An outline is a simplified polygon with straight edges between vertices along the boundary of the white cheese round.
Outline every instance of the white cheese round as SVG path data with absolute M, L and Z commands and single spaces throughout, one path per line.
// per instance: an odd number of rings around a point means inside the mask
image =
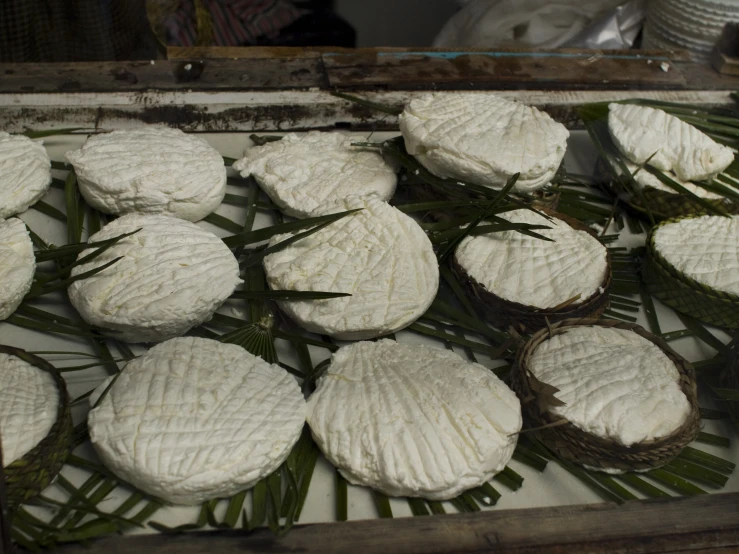
M 320 449 L 350 483 L 369 486 L 388 495 L 422 497 L 434 500 L 450 499 L 466 490 L 483 484 L 503 469 L 512 456 L 522 424 L 520 404 L 515 394 L 489 370 L 478 364 L 468 362 L 454 352 L 434 347 L 403 344 L 386 339 L 375 342 L 360 342 L 338 349 L 308 402 L 308 423 Z
M 534 108 L 487 93 L 458 93 L 430 93 L 412 100 L 399 117 L 400 128 L 408 152 L 433 174 L 445 178 L 460 179 L 487 187 L 502 188 L 513 174 L 521 173 L 513 189 L 524 192 L 543 188 L 552 178 L 563 160 L 569 133 L 563 125 L 553 120 L 549 115 Z
M 321 300 L 291 301 L 280 302 L 280 307 L 305 329 L 342 339 L 353 340 L 372 338 L 398 331 L 412 323 L 426 311 L 435 297 L 439 282 L 439 269 L 430 240 L 414 220 L 388 204 L 374 197 L 350 197 L 312 214 L 316 216 L 356 209 L 360 210 L 301 240 L 265 257 L 264 266 L 269 286 L 276 290 L 317 291 L 349 293 L 353 296 Z M 270 246 L 287 239 L 290 235 L 279 235 L 271 239 Z
M 267 363 L 239 346 L 201 338 L 177 338 L 155 346 L 144 355 L 128 363 L 99 405 L 90 412 L 88 422 L 91 441 L 104 464 L 116 474 L 143 491 L 175 504 L 197 504 L 210 499 L 227 497 L 249 488 L 280 466 L 300 436 L 305 422 L 305 401 L 296 380 L 277 365 Z M 105 382 L 97 389 L 100 395 L 109 382 Z
M 498 214 L 501 218 L 513 222 L 547 226 L 551 229 L 540 229 L 535 232 L 554 240 L 546 241 L 531 237 L 515 231 L 505 231 L 467 237 L 461 241 L 455 253 L 456 260 L 466 273 L 490 292 L 505 300 L 539 308 L 553 308 L 579 295 L 579 300 L 573 304 L 581 303 L 596 293 L 603 284 L 608 270 L 606 248 L 587 232 L 576 230 L 563 221 L 554 218 L 550 221 L 528 209 L 521 209 Z
M 6 218 L 24 211 L 43 197 L 48 190 L 51 183 L 51 163 L 42 142 L 32 140 L 22 135 L 11 135 L 5 132 L 0 132 L 0 219 Z
M 659 226 L 654 233 L 654 246 L 659 254 L 678 271 L 702 284 L 730 294 L 739 295 L 739 215 L 730 217 L 716 216 L 706 216 L 684 219 Z
M 18 217 L 5 220 L 0 219 L 0 321 L 9 317 L 17 308 L 31 287 L 35 272 L 36 265 L 32 242 L 25 224 Z
M 560 389 L 554 396 L 566 404 L 548 409 L 552 415 L 564 417 L 577 427 L 588 433 L 615 441 L 625 446 L 666 437 L 679 428 L 687 419 L 691 410 L 689 402 L 679 385 L 680 376 L 675 364 L 653 343 L 631 331 L 597 326 L 578 326 L 543 342 L 535 350 L 528 363 L 531 373 L 540 381 Z
M 115 131 L 91 136 L 81 149 L 69 152 L 65 155 L 76 171 L 81 194 L 91 206 L 105 213 L 114 214 L 140 213 L 169 215 L 192 221 L 198 221 L 214 211 L 223 200 L 226 188 L 226 169 L 221 155 L 202 138 L 174 129 L 155 127 L 146 127 L 140 129 Z
M 639 166 L 628 161 L 624 163 L 634 178 L 636 185 L 641 189 L 648 188 L 653 188 L 663 192 L 674 194 L 680 194 L 665 184 L 657 177 L 644 169 L 639 169 Z M 664 172 L 668 177 L 692 193 L 699 197 L 709 199 L 722 199 L 722 196 L 707 190 L 690 182 L 682 180 L 674 174 L 670 172 Z
M 59 403 L 59 394 L 55 381 L 50 374 L 15 356 L 0 353 L 0 437 L 2 441 L 2 465 L 6 467 L 26 454 L 47 436 L 56 420 Z
M 288 133 L 281 140 L 247 149 L 243 157 L 232 166 L 244 177 L 252 175 L 260 186 L 276 205 L 287 214 L 299 218 L 306 218 L 317 208 L 353 195 L 360 196 L 374 195 L 383 200 L 389 200 L 393 195 L 398 181 L 394 167 L 385 161 L 379 152 L 350 146 L 357 139 L 338 133 L 312 131 L 303 135 Z
M 640 165 L 649 161 L 649 165 L 664 171 L 672 171 L 682 180 L 704 180 L 713 178 L 732 163 L 734 155 L 731 149 L 716 142 L 696 128 L 661 110 L 639 105 L 611 103 L 609 107 L 608 124 L 610 134 L 615 144 L 622 154 L 631 161 Z
M 109 331 L 112 336 L 128 342 L 159 342 L 182 334 L 209 319 L 215 311 L 233 292 L 236 286 L 241 283 L 238 264 L 233 254 L 218 237 L 190 222 L 162 215 L 129 214 L 116 219 L 90 238 L 88 242 L 99 242 L 141 229 L 138 233 L 120 241 L 96 258 L 73 269 L 72 275 L 76 276 L 121 257 L 115 264 L 90 277 L 73 282 L 68 289 L 70 301 L 87 323 Z M 93 252 L 94 248 L 83 250 L 78 259 Z

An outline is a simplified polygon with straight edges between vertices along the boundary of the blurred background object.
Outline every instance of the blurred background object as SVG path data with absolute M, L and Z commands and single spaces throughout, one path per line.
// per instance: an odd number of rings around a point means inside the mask
M 717 42 L 726 23 L 739 21 L 739 0 L 650 0 L 647 10 L 647 16 L 643 36 L 643 47 L 657 49 L 688 49 L 694 61 L 708 63 L 714 46 Z
M 156 54 L 156 43 L 147 20 L 144 5 L 145 0 L 1 0 L 0 5 L 0 62 L 37 62 L 92 61 L 119 59 L 141 59 Z
M 638 34 L 643 16 L 643 2 L 639 0 L 624 3 L 623 0 L 472 0 L 448 21 L 432 43 L 436 47 L 533 47 L 548 48 L 569 47 L 604 48 L 629 48 Z
M 166 46 L 280 46 L 460 48 L 555 48 L 620 49 L 640 46 L 647 49 L 688 49 L 696 61 L 707 62 L 725 23 L 739 21 L 739 0 L 299 0 L 0 0 L 0 62 L 61 62 L 156 59 L 166 57 Z
M 429 47 L 437 34 L 447 21 L 455 15 L 464 3 L 456 0 L 335 0 L 333 3 L 336 13 L 351 24 L 356 30 L 358 47 Z
M 335 46 L 354 47 L 356 40 L 355 30 L 332 10 L 332 1 L 320 0 L 8 0 L 0 0 L 0 62 L 62 62 L 153 59 L 163 57 L 167 46 Z

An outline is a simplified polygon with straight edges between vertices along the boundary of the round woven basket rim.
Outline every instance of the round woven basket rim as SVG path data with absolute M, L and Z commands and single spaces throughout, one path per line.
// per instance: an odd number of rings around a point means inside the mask
M 646 216 L 651 213 L 654 218 L 660 221 L 672 218 L 706 215 L 710 215 L 705 208 L 690 198 L 682 194 L 668 192 L 649 186 L 643 188 L 644 194 L 653 196 L 655 201 L 649 205 L 649 209 L 640 203 L 639 197 L 618 184 L 617 180 L 612 177 L 608 163 L 599 158 L 595 170 L 605 177 L 605 183 L 618 198 L 634 210 Z M 714 206 L 720 207 L 732 213 L 739 213 L 739 204 L 726 198 L 720 199 L 703 199 Z M 660 210 L 659 207 L 672 208 L 668 211 Z
M 54 423 L 44 438 L 40 441 L 29 451 L 20 458 L 4 467 L 5 472 L 11 472 L 15 469 L 20 469 L 28 465 L 35 460 L 43 458 L 47 449 L 55 447 L 55 443 L 65 432 L 69 435 L 63 444 L 68 451 L 72 448 L 70 400 L 65 382 L 61 374 L 55 367 L 45 360 L 20 348 L 0 344 L 0 353 L 14 356 L 50 374 L 54 381 L 59 395 L 59 399 Z M 12 491 L 8 490 L 8 496 L 13 497 Z M 55 475 L 51 475 L 49 481 L 51 481 Z
M 458 261 L 455 254 L 450 257 L 450 263 L 453 271 L 460 280 L 467 281 L 474 294 L 486 307 L 490 306 L 497 312 L 504 307 L 506 319 L 527 318 L 541 318 L 539 327 L 547 324 L 547 320 L 554 318 L 558 320 L 565 319 L 569 316 L 575 317 L 596 316 L 604 310 L 606 302 L 602 301 L 608 297 L 612 281 L 612 262 L 610 253 L 604 245 L 606 253 L 606 274 L 598 290 L 593 294 L 581 302 L 574 302 L 559 309 L 541 308 L 504 299 L 489 290 L 467 273 Z M 576 230 L 586 232 L 598 241 L 598 237 L 594 230 L 576 219 L 547 208 L 536 208 L 541 212 L 560 220 Z M 515 323 L 524 323 L 517 320 Z
M 730 344 L 727 353 L 727 363 L 721 376 L 722 384 L 728 388 L 739 390 L 739 333 L 737 333 Z
M 511 376 L 513 388 L 520 397 L 525 415 L 535 423 L 534 433 L 539 426 L 558 424 L 545 431 L 554 434 L 571 443 L 573 439 L 588 446 L 601 459 L 573 460 L 578 462 L 604 469 L 620 469 L 624 470 L 652 468 L 663 465 L 678 454 L 659 454 L 666 450 L 670 452 L 682 448 L 694 440 L 700 430 L 700 411 L 698 403 L 695 373 L 691 364 L 676 352 L 662 339 L 636 324 L 613 320 L 585 318 L 565 320 L 542 329 L 533 335 L 518 349 Z M 536 394 L 531 386 L 528 361 L 538 346 L 551 337 L 581 326 L 597 326 L 631 331 L 655 344 L 675 365 L 681 377 L 680 386 L 691 406 L 691 413 L 683 424 L 667 436 L 654 440 L 640 442 L 627 447 L 613 440 L 584 431 L 564 418 L 536 409 Z
M 651 257 L 654 262 L 670 276 L 696 291 L 711 297 L 715 300 L 722 302 L 738 303 L 737 309 L 739 310 L 739 295 L 734 294 L 718 290 L 708 285 L 703 284 L 679 271 L 667 260 L 660 254 L 654 244 L 654 238 L 658 229 L 666 225 L 672 224 L 683 220 L 694 219 L 700 217 L 706 217 L 706 214 L 695 214 L 693 215 L 667 219 L 654 226 L 650 232 L 647 242 L 647 255 Z M 709 217 L 724 217 L 722 216 L 708 216 Z
M 551 189 L 547 190 L 539 189 L 523 195 L 513 193 L 511 194 L 521 201 L 529 203 L 537 209 L 547 208 L 552 209 L 558 205 L 561 195 L 560 186 L 556 184 L 550 184 Z M 446 195 L 440 190 L 433 186 L 427 183 L 418 183 L 402 185 L 406 192 L 407 197 L 415 201 L 441 201 L 452 200 L 453 197 Z M 439 221 L 449 219 L 447 211 L 438 209 L 436 210 L 429 210 L 428 214 L 432 220 Z M 483 197 L 472 191 L 466 191 L 469 201 L 484 201 Z M 459 208 L 452 208 L 453 211 Z M 497 189 L 490 189 L 494 191 Z

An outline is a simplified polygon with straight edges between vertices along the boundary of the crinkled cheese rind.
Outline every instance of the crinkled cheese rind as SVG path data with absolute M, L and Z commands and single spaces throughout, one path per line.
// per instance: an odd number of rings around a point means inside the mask
M 36 265 L 32 242 L 25 224 L 18 217 L 5 220 L 0 219 L 0 321 L 6 319 L 16 310 L 31 287 L 33 280 Z
M 656 250 L 663 258 L 679 272 L 703 284 L 723 292 L 739 295 L 739 215 L 730 217 L 716 216 L 705 216 L 684 219 L 664 224 L 656 229 L 653 239 Z
M 411 101 L 399 117 L 400 128 L 408 152 L 433 174 L 440 177 L 458 179 L 493 188 L 502 188 L 513 174 L 521 173 L 513 189 L 520 191 L 531 191 L 544 187 L 552 178 L 563 160 L 569 133 L 563 125 L 553 120 L 549 115 L 534 108 L 487 93 L 429 93 Z
M 26 454 L 47 436 L 56 420 L 59 401 L 59 393 L 53 377 L 48 373 L 13 355 L 0 353 L 0 436 L 2 440 L 2 465 L 6 467 Z
M 554 396 L 566 404 L 548 409 L 553 415 L 565 418 L 585 432 L 613 440 L 625 446 L 666 437 L 679 428 L 687 419 L 691 410 L 689 402 L 679 385 L 680 376 L 675 364 L 653 343 L 631 331 L 597 326 L 579 326 L 555 336 L 540 344 L 533 353 L 528 363 L 529 369 L 538 380 L 560 389 Z
M 338 350 L 308 401 L 308 421 L 313 435 L 321 450 L 350 483 L 369 486 L 389 495 L 421 497 L 433 500 L 449 499 L 468 489 L 483 484 L 503 469 L 512 456 L 522 424 L 520 404 L 515 394 L 489 370 L 478 364 L 469 362 L 453 352 L 439 348 L 398 343 L 385 339 L 375 342 L 358 342 Z
M 233 254 L 218 237 L 188 221 L 163 215 L 130 214 L 116 219 L 90 238 L 89 242 L 102 241 L 141 229 L 139 232 L 118 242 L 96 258 L 73 269 L 73 276 L 89 271 L 120 257 L 113 265 L 92 276 L 73 282 L 68 289 L 70 301 L 87 323 L 110 331 L 111 336 L 130 342 L 158 342 L 183 334 L 191 328 L 209 319 L 215 311 L 233 292 L 236 286 L 241 283 L 238 264 Z M 95 248 L 83 250 L 78 259 L 92 253 Z
M 6 218 L 24 211 L 43 197 L 48 190 L 51 183 L 51 163 L 42 142 L 32 140 L 22 135 L 12 135 L 5 132 L 0 132 L 0 219 Z
M 303 135 L 288 133 L 281 140 L 247 149 L 243 157 L 232 166 L 244 177 L 252 175 L 264 191 L 281 210 L 294 217 L 305 218 L 322 205 L 330 204 L 348 196 L 361 196 L 374 195 L 383 200 L 389 200 L 393 195 L 398 181 L 394 167 L 383 159 L 379 152 L 351 146 L 355 139 L 339 133 L 312 131 Z
M 581 303 L 597 292 L 604 282 L 608 269 L 606 248 L 596 239 L 584 231 L 575 230 L 563 221 L 553 218 L 549 220 L 530 210 L 521 209 L 498 214 L 502 219 L 512 222 L 547 226 L 551 229 L 538 229 L 537 233 L 552 239 L 547 241 L 525 235 L 516 231 L 505 231 L 465 237 L 454 252 L 456 260 L 465 272 L 490 292 L 505 300 L 539 308 L 553 308 L 579 295 L 579 300 L 573 304 Z
M 146 127 L 141 129 L 115 131 L 91 136 L 79 150 L 67 152 L 66 157 L 75 168 L 81 194 L 91 206 L 105 213 L 114 214 L 141 213 L 170 215 L 191 221 L 198 221 L 214 211 L 223 200 L 226 189 L 226 169 L 221 155 L 202 138 L 174 129 L 155 127 Z
M 609 107 L 608 124 L 611 137 L 621 153 L 631 161 L 640 165 L 647 162 L 653 167 L 666 171 L 673 171 L 682 181 L 711 179 L 731 164 L 734 158 L 733 151 L 729 148 L 719 144 L 696 128 L 661 110 L 639 105 L 611 103 Z
M 227 497 L 250 487 L 280 466 L 299 437 L 305 422 L 305 401 L 296 380 L 277 365 L 267 363 L 239 346 L 201 338 L 186 337 L 169 340 L 154 347 L 142 356 L 128 363 L 99 405 L 90 412 L 88 423 L 91 441 L 104 464 L 116 474 L 143 491 L 176 504 L 197 504 L 209 499 Z
M 327 208 L 323 208 L 312 214 L 316 216 L 356 209 L 362 209 L 315 233 L 265 257 L 263 264 L 270 288 L 277 290 L 344 292 L 353 296 L 322 300 L 280 301 L 280 307 L 304 328 L 341 339 L 358 340 L 377 337 L 397 331 L 411 324 L 427 310 L 436 295 L 439 282 L 438 264 L 428 237 L 414 220 L 388 204 L 374 197 L 349 197 Z M 271 247 L 291 235 L 278 235 L 270 240 Z
M 681 194 L 663 183 L 659 178 L 648 171 L 629 161 L 625 161 L 626 166 L 633 177 L 637 185 L 642 189 L 649 187 L 665 192 L 673 194 Z M 721 199 L 724 197 L 688 181 L 685 181 L 679 178 L 673 172 L 665 171 L 665 175 L 692 193 L 699 197 L 709 199 Z

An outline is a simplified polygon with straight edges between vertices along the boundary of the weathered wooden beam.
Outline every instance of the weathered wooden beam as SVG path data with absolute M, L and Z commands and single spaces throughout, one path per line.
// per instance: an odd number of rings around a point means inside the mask
M 57 549 L 62 554 L 83 554 L 95 551 L 111 554 L 167 553 L 188 554 L 273 553 L 337 553 L 388 554 L 394 552 L 451 553 L 494 552 L 504 554 L 551 554 L 558 553 L 577 554 L 622 553 L 635 554 L 698 551 L 714 554 L 739 551 L 739 492 L 693 497 L 629 502 L 623 505 L 601 504 L 515 510 L 488 511 L 475 513 L 298 526 L 285 536 L 277 538 L 266 529 L 250 533 L 237 531 L 105 538 L 83 545 L 71 545 Z
M 370 90 L 455 90 L 459 89 L 490 90 L 520 89 L 531 90 L 584 90 L 623 89 L 658 90 L 739 89 L 739 77 L 720 75 L 709 67 L 687 62 L 683 53 L 668 51 L 590 51 L 582 50 L 528 51 L 512 50 L 494 51 L 413 51 L 405 49 L 372 49 L 323 51 L 282 48 L 237 49 L 231 54 L 239 58 L 212 58 L 207 49 L 180 49 L 178 59 L 128 62 L 59 63 L 55 64 L 0 64 L 0 93 L 126 92 L 192 90 L 210 91 L 243 90 L 250 91 L 343 88 Z M 228 55 L 221 48 L 219 55 Z
M 192 132 L 212 132 L 233 131 L 254 132 L 320 129 L 341 129 L 363 131 L 398 130 L 397 118 L 332 96 L 328 90 L 312 89 L 306 90 L 293 89 L 276 91 L 223 90 L 218 92 L 190 90 L 89 93 L 42 93 L 0 94 L 0 129 L 11 132 L 71 127 L 105 130 L 153 124 L 164 124 Z M 632 91 L 610 90 L 552 91 L 526 90 L 499 90 L 495 94 L 541 108 L 573 130 L 582 126 L 576 112 L 577 106 L 590 102 L 612 101 L 635 97 L 648 99 L 696 104 L 708 107 L 734 105 L 728 90 L 642 90 Z M 367 91 L 354 93 L 364 98 L 398 108 L 424 91 Z
M 437 88 L 450 89 L 519 88 L 522 84 L 529 89 L 560 89 L 589 88 L 594 89 L 633 88 L 686 88 L 688 84 L 668 52 L 650 56 L 628 51 L 607 52 L 585 51 L 497 52 L 360 52 L 326 53 L 322 55 L 330 87 L 353 87 L 386 86 L 390 88 Z

